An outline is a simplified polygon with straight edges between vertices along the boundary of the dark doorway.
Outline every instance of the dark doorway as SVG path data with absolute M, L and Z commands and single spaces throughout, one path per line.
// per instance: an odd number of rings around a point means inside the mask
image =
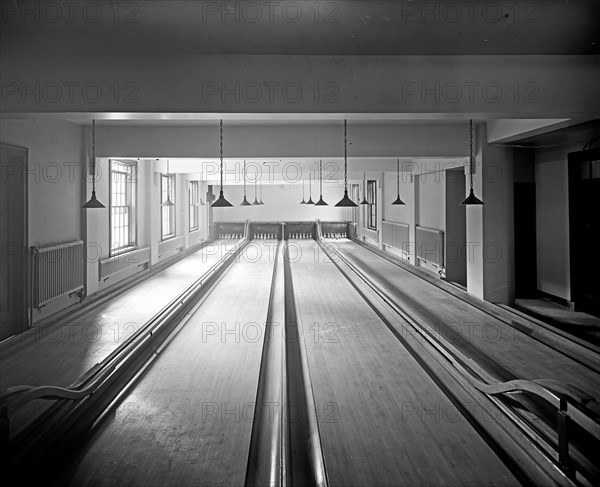
M 581 311 L 600 316 L 600 260 L 597 254 L 600 247 L 600 148 L 568 154 L 569 176 L 569 215 L 571 299 L 575 304 L 575 311 Z
M 0 148 L 0 254 L 0 340 L 22 332 L 28 328 L 27 313 L 26 285 L 27 267 L 27 190 L 26 169 L 28 162 L 27 149 L 1 143 Z
M 465 288 L 467 285 L 467 260 L 466 237 L 466 207 L 459 204 L 465 198 L 465 186 L 466 188 L 464 168 L 446 170 L 446 185 L 445 224 L 446 228 L 445 243 L 446 280 L 459 284 Z
M 515 298 L 537 298 L 537 253 L 536 230 L 536 182 L 520 182 L 514 184 L 514 225 L 515 279 Z

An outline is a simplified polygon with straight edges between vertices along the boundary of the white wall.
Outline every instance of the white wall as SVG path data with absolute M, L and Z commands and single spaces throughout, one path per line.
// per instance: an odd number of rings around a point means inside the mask
M 43 245 L 81 239 L 81 206 L 84 202 L 82 198 L 82 173 L 81 164 L 84 159 L 82 151 L 82 128 L 68 121 L 47 119 L 45 120 L 0 120 L 0 136 L 3 143 L 26 147 L 29 151 L 28 183 L 29 227 L 29 245 Z
M 418 184 L 418 212 L 417 225 L 438 229 L 445 231 L 445 172 L 436 172 L 419 175 L 415 182 Z
M 27 172 L 28 196 L 28 246 L 44 246 L 56 243 L 63 243 L 81 239 L 82 205 L 85 201 L 82 193 L 83 183 L 82 161 L 84 160 L 82 150 L 82 128 L 68 121 L 47 119 L 49 120 L 0 120 L 0 142 L 28 148 L 29 158 Z M 47 304 L 41 311 L 33 312 L 33 321 L 36 322 L 65 307 L 78 301 L 77 297 L 65 296 Z
M 400 223 L 411 223 L 413 219 L 414 207 L 414 195 L 413 184 L 409 173 L 400 173 L 400 197 L 406 205 L 393 205 L 391 204 L 396 198 L 398 192 L 397 179 L 397 173 L 385 172 L 383 178 L 383 191 L 385 199 L 383 203 L 383 219 L 388 221 Z
M 567 300 L 571 300 L 570 289 L 569 225 L 568 212 L 569 208 L 568 195 L 568 153 L 582 149 L 579 147 L 565 147 L 553 149 L 540 149 L 536 151 L 535 162 L 537 231 L 537 285 L 539 290 Z
M 235 206 L 228 208 L 214 208 L 214 221 L 244 221 L 248 219 L 256 221 L 309 221 L 318 218 L 325 221 L 330 220 L 334 221 L 351 220 L 351 209 L 345 208 L 338 208 L 334 206 L 343 196 L 343 185 L 323 183 L 323 198 L 329 206 L 316 207 L 312 205 L 301 205 L 302 195 L 302 185 L 299 183 L 286 185 L 263 183 L 262 198 L 264 205 L 244 207 L 239 206 L 243 198 L 243 185 L 224 185 L 224 194 L 227 200 Z M 251 204 L 254 200 L 254 186 L 247 186 L 247 199 Z M 319 198 L 318 184 L 313 184 L 312 193 L 313 202 L 317 202 Z M 308 201 L 308 187 L 305 197 Z M 219 187 L 215 191 L 218 197 Z

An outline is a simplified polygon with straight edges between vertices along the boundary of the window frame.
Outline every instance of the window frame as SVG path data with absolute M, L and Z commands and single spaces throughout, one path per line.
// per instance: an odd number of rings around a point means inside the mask
M 191 180 L 189 186 L 188 194 L 189 202 L 188 200 L 189 208 L 188 229 L 190 233 L 197 231 L 200 229 L 199 199 L 200 185 L 198 180 Z
M 367 180 L 367 199 L 368 203 L 367 208 L 367 228 L 370 230 L 377 231 L 377 180 Z
M 109 253 L 109 258 L 124 254 L 138 249 L 138 189 L 137 185 L 138 181 L 137 176 L 139 168 L 137 161 L 114 159 L 109 159 L 109 223 L 108 227 Z M 130 179 L 125 184 L 126 191 L 129 191 L 128 202 L 127 208 L 130 208 L 128 222 L 129 236 L 129 240 L 128 244 L 118 247 L 114 247 L 113 242 L 113 212 L 114 204 L 113 191 L 115 183 L 114 176 L 114 165 L 126 166 L 132 169 L 128 175 Z M 121 174 L 123 171 L 115 171 Z
M 175 188 L 176 181 L 175 174 L 171 174 L 161 173 L 160 184 L 160 194 L 161 216 L 161 243 L 176 237 L 177 226 L 176 225 L 176 186 Z M 162 204 L 165 199 L 164 195 L 165 191 L 163 185 L 165 180 L 170 181 L 168 188 L 167 193 L 171 201 L 175 205 L 171 206 L 163 206 Z M 165 218 L 165 211 L 169 212 L 169 233 L 165 234 L 164 228 Z

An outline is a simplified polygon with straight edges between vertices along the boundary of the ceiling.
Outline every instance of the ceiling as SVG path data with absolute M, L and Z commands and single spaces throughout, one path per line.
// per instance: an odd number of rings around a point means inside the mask
M 364 55 L 516 55 L 597 54 L 599 45 L 600 3 L 596 0 L 570 0 L 467 2 L 375 0 L 270 2 L 252 1 L 139 0 L 134 2 L 35 2 L 27 0 L 2 0 L 2 51 L 17 54 L 47 53 L 134 54 Z

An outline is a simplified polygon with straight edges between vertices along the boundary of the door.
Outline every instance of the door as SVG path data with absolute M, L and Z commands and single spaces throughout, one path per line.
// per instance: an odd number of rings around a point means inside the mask
M 520 182 L 514 184 L 514 235 L 515 269 L 515 298 L 534 298 L 538 295 L 537 286 L 537 259 L 536 214 L 536 182 Z
M 569 172 L 569 223 L 571 291 L 571 300 L 575 302 L 575 311 L 583 311 L 600 317 L 600 259 L 598 254 L 600 247 L 600 148 L 568 154 Z
M 27 321 L 26 279 L 27 273 L 27 193 L 26 167 L 27 163 L 27 149 L 0 143 L 0 250 L 0 341 L 15 334 L 20 333 L 28 328 Z

